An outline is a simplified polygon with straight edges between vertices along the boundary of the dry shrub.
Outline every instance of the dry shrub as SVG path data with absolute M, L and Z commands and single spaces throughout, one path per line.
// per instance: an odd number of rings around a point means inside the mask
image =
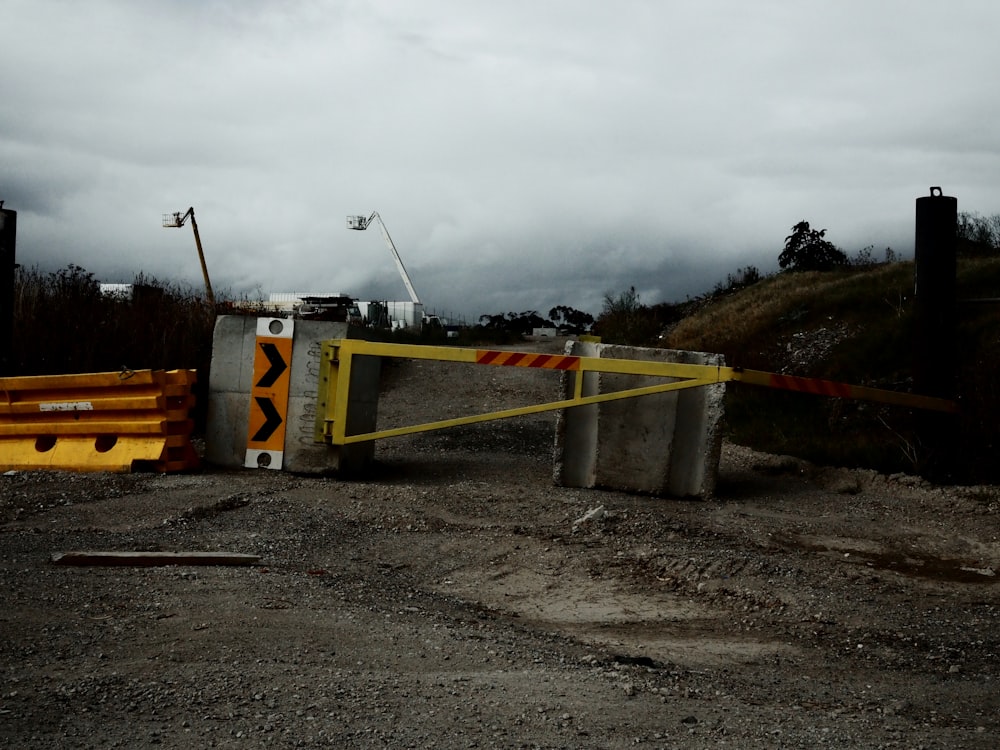
M 15 276 L 14 327 L 11 362 L 13 375 L 65 374 L 147 369 L 194 369 L 198 371 L 198 384 L 194 387 L 199 404 L 195 417 L 200 426 L 202 422 L 211 358 L 212 337 L 216 313 L 198 292 L 141 275 L 136 277 L 131 297 L 102 295 L 93 275 L 78 266 L 70 265 L 66 269 L 46 274 L 35 268 L 19 268 Z
M 907 392 L 912 389 L 914 322 L 912 261 L 818 273 L 783 273 L 711 302 L 678 324 L 664 343 L 668 347 L 722 353 L 733 366 L 822 378 Z M 868 467 L 888 471 L 921 471 L 927 463 L 918 436 L 924 414 L 914 410 L 745 387 L 731 387 L 726 401 L 731 438 L 764 450 L 801 456 L 821 463 Z M 1000 305 L 984 301 L 1000 296 L 1000 258 L 959 259 L 958 285 L 959 323 L 955 346 L 962 414 L 954 423 L 954 453 L 948 473 L 950 479 L 977 482 L 1000 480 L 1000 465 L 994 459 L 1000 440 L 1000 392 L 993 369 L 1000 358 Z M 788 370 L 790 349 L 808 347 L 813 343 L 813 357 L 795 361 L 796 369 Z M 970 298 L 982 300 L 974 304 L 961 302 Z M 819 345 L 834 340 L 833 346 Z

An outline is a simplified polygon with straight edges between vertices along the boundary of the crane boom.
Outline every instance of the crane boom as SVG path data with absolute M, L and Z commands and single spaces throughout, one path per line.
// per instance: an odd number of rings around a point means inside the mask
M 163 227 L 174 227 L 179 228 L 183 227 L 188 218 L 190 218 L 200 263 L 206 288 L 206 293 L 209 304 L 214 310 L 215 302 L 214 293 L 212 288 L 206 263 L 193 207 L 189 207 L 186 213 L 176 212 L 169 215 L 163 215 Z
M 373 221 L 377 220 L 382 235 L 391 252 L 400 275 L 412 302 L 416 304 L 421 304 L 418 296 L 397 250 L 379 213 L 375 211 L 366 219 L 362 216 L 348 216 L 348 227 L 352 229 L 365 230 Z

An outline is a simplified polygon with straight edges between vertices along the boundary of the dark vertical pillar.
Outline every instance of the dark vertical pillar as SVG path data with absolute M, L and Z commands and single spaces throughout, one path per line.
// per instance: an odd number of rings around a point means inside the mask
M 918 393 L 952 399 L 956 394 L 955 336 L 956 332 L 956 250 L 957 198 L 941 195 L 941 188 L 931 188 L 931 196 L 916 199 L 915 258 L 915 310 L 916 314 L 915 351 L 915 385 Z
M 929 196 L 916 199 L 915 246 L 914 390 L 920 394 L 952 399 L 958 395 L 956 283 L 957 271 L 956 251 L 957 199 L 942 194 L 941 187 L 931 187 Z M 957 452 L 957 425 L 954 417 L 933 413 L 920 414 L 918 423 L 919 437 L 922 450 L 921 471 L 926 476 L 939 479 L 950 478 L 954 475 Z
M 17 212 L 0 207 L 0 376 L 13 375 L 13 330 L 15 250 Z

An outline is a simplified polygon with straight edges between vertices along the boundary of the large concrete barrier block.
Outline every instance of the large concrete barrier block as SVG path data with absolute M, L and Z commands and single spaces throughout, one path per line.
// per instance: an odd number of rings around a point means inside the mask
M 346 323 L 295 320 L 293 337 L 282 462 L 283 470 L 305 473 L 356 473 L 365 471 L 374 459 L 374 443 L 362 443 L 339 447 L 315 442 L 316 415 L 322 341 L 357 337 Z M 211 463 L 227 467 L 241 467 L 245 465 L 248 443 L 248 430 L 258 319 L 244 316 L 219 316 L 214 331 L 206 435 L 206 459 Z M 351 404 L 348 411 L 348 429 L 352 432 L 374 431 L 376 424 L 380 364 L 378 358 L 364 357 L 356 360 L 351 385 Z
M 724 384 L 714 384 L 653 395 L 617 400 L 567 409 L 559 414 L 556 433 L 554 480 L 560 486 L 593 488 L 597 487 L 678 497 L 698 496 L 707 497 L 714 491 L 721 449 Z M 578 356 L 720 366 L 724 365 L 723 355 L 673 350 L 631 347 L 570 341 L 565 353 Z M 661 380 L 639 375 L 588 372 L 583 375 L 583 396 L 596 395 L 651 385 Z M 568 373 L 563 381 L 567 399 L 572 392 L 574 373 Z

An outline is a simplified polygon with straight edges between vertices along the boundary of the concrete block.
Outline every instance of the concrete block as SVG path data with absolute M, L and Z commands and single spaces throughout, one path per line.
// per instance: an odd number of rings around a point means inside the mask
M 554 480 L 560 486 L 592 488 L 596 487 L 677 497 L 708 496 L 714 491 L 721 449 L 724 383 L 571 408 L 560 412 L 557 423 L 555 453 Z M 718 354 L 620 346 L 587 342 L 567 342 L 566 353 L 578 356 L 724 366 L 724 357 Z M 651 385 L 662 380 L 646 376 L 589 372 L 584 374 L 583 395 L 594 395 Z M 574 373 L 564 375 L 565 398 L 571 397 Z
M 374 443 L 335 446 L 315 442 L 316 407 L 322 341 L 356 337 L 356 329 L 351 330 L 346 323 L 295 320 L 290 368 L 289 395 L 285 421 L 285 436 L 283 452 L 283 470 L 302 473 L 356 473 L 364 471 L 374 459 Z M 242 316 L 219 316 L 214 330 L 206 434 L 206 461 L 225 467 L 243 467 L 247 449 L 249 416 L 257 324 L 257 318 Z M 353 432 L 374 431 L 376 423 L 380 364 L 378 358 L 355 358 L 351 387 L 352 404 L 348 408 L 348 429 Z

